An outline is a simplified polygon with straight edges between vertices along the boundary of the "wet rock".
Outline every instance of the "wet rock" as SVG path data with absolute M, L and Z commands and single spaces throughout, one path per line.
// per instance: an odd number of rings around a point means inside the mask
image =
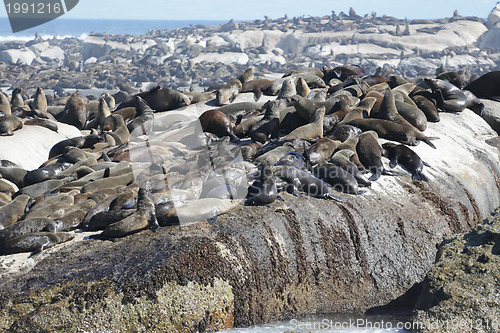
M 468 233 L 454 236 L 445 240 L 438 252 L 435 264 L 424 281 L 423 289 L 418 300 L 417 309 L 414 313 L 413 318 L 414 323 L 420 323 L 424 326 L 416 330 L 416 332 L 428 333 L 433 332 L 494 332 L 500 330 L 500 296 L 498 289 L 500 278 L 500 211 L 497 210 L 492 216 Z

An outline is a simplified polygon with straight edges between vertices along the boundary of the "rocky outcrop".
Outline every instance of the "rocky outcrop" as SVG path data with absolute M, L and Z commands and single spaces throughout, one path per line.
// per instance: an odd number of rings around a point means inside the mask
M 223 215 L 213 224 L 202 222 L 180 227 L 163 227 L 156 232 L 145 231 L 114 241 L 96 239 L 92 233 L 78 232 L 76 240 L 50 249 L 35 257 L 22 254 L 2 257 L 0 263 L 0 330 L 14 332 L 49 331 L 53 332 L 82 331 L 160 331 L 183 332 L 214 330 L 234 326 L 243 326 L 314 313 L 359 312 L 388 302 L 403 294 L 415 283 L 422 281 L 433 264 L 438 246 L 446 236 L 470 230 L 500 205 L 499 182 L 500 171 L 498 151 L 483 141 L 497 136 L 480 117 L 470 110 L 458 114 L 441 113 L 441 122 L 429 124 L 427 135 L 441 138 L 434 141 L 437 149 L 421 144 L 413 149 L 430 165 L 424 171 L 430 181 L 426 183 L 411 180 L 409 175 L 397 177 L 384 176 L 362 195 L 341 195 L 347 203 L 282 194 L 283 200 L 263 207 L 240 206 Z
M 468 233 L 454 236 L 445 240 L 437 255 L 436 263 L 427 276 L 423 284 L 423 290 L 418 301 L 417 308 L 412 318 L 417 332 L 427 333 L 434 332 L 496 332 L 500 330 L 500 296 L 499 292 L 500 270 L 500 211 L 497 210 L 490 218 Z

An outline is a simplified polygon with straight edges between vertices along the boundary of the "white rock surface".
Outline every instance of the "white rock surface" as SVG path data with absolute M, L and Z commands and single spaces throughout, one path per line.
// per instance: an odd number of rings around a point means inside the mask
M 204 61 L 208 63 L 217 63 L 219 62 L 225 64 L 238 63 L 236 64 L 244 65 L 248 63 L 249 59 L 248 55 L 244 53 L 227 52 L 222 54 L 216 53 L 209 53 L 201 54 L 191 60 L 195 63 L 199 63 Z
M 61 123 L 57 123 L 59 130 L 57 133 L 43 127 L 37 126 L 25 125 L 21 130 L 15 131 L 13 136 L 0 137 L 0 159 L 4 159 L 12 161 L 27 170 L 31 170 L 37 168 L 48 159 L 50 149 L 58 142 L 68 138 L 80 136 L 81 132 L 76 127 Z
M 0 52 L 0 61 L 2 61 L 11 64 L 15 64 L 19 63 L 23 64 L 30 65 L 36 57 L 35 53 L 29 49 L 28 48 L 24 48 L 19 50 L 13 49 L 7 50 Z

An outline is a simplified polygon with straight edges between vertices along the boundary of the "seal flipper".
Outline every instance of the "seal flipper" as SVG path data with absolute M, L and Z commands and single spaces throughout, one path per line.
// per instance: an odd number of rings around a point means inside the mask
M 42 242 L 36 245 L 34 249 L 31 253 L 29 257 L 32 257 L 38 255 L 43 252 L 43 250 L 51 247 L 54 245 L 53 242 L 48 239 L 42 243 Z
M 388 176 L 403 176 L 406 174 L 401 172 L 390 170 L 388 170 L 384 168 L 382 171 L 382 174 Z
M 373 182 L 378 180 L 381 176 L 382 172 L 380 171 L 382 170 L 376 169 L 373 173 L 371 177 L 368 180 Z
M 238 96 L 238 92 L 234 92 L 230 97 L 229 99 L 229 103 L 233 103 L 237 96 Z
M 434 149 L 437 149 L 434 144 L 429 140 L 434 139 L 440 139 L 437 137 L 427 137 L 427 138 L 420 140 L 422 141 Z
M 423 161 L 422 160 L 423 165 L 427 167 L 431 167 L 429 164 Z
M 429 181 L 427 177 L 421 172 L 417 172 L 412 174 L 412 180 L 417 181 L 423 181 L 427 182 Z
M 329 193 L 325 195 L 325 199 L 330 199 L 335 201 L 344 203 L 349 202 L 345 199 L 343 199 L 332 195 L 332 194 Z
M 256 103 L 259 99 L 260 99 L 262 95 L 262 91 L 260 87 L 256 87 L 258 88 L 255 88 L 253 92 L 254 94 L 254 99 Z

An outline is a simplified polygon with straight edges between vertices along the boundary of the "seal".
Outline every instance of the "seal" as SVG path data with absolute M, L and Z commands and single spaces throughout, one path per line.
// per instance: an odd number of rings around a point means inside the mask
M 56 156 L 63 154 L 65 147 L 70 146 L 81 148 L 89 148 L 93 147 L 97 143 L 104 141 L 104 137 L 100 135 L 94 134 L 89 134 L 89 135 L 62 140 L 54 145 L 49 152 L 49 160 Z
M 44 232 L 36 232 L 15 237 L 8 240 L 1 244 L 0 245 L 0 254 L 12 254 L 26 252 L 32 252 L 32 256 L 41 253 L 45 249 L 49 248 L 61 243 L 69 241 L 75 237 L 75 232 L 60 232 L 56 233 Z
M 119 145 L 124 144 L 129 142 L 130 134 L 129 130 L 125 124 L 123 117 L 119 114 L 113 114 L 110 116 L 113 121 L 113 131 L 111 132 L 106 132 L 114 138 L 116 145 Z
M 398 164 L 412 175 L 412 180 L 423 181 L 428 181 L 428 178 L 422 173 L 423 167 L 425 164 L 417 154 L 412 150 L 404 145 L 398 145 L 393 143 L 387 142 L 382 145 L 383 150 L 384 148 L 383 156 L 390 160 L 389 166 L 394 169 Z
M 87 200 L 87 201 L 79 205 L 77 210 L 71 212 L 60 218 L 54 220 L 47 224 L 42 231 L 54 233 L 61 231 L 70 231 L 77 228 L 83 220 L 89 211 L 91 209 L 96 206 L 97 203 L 93 200 Z
M 325 137 L 318 140 L 312 145 L 304 150 L 304 156 L 311 166 L 321 164 L 331 157 L 341 142 L 334 140 Z
M 466 108 L 467 104 L 467 98 L 464 94 L 459 88 L 447 81 L 436 79 L 431 79 L 425 78 L 424 80 L 431 88 L 433 92 L 436 96 L 437 101 L 437 105 L 441 110 L 451 112 L 461 112 Z
M 15 133 L 13 132 L 20 129 L 23 127 L 23 123 L 21 119 L 18 117 L 14 115 L 7 115 L 7 116 L 0 118 L 0 136 L 11 136 Z
M 334 190 L 345 193 L 354 194 L 360 194 L 358 183 L 352 174 L 333 164 L 324 164 L 313 169 L 313 174 L 320 179 L 332 186 Z
M 300 77 L 299 78 L 296 84 L 296 88 L 297 94 L 305 98 L 307 98 L 311 92 L 311 90 L 304 79 Z
M 243 84 L 250 81 L 254 80 L 254 71 L 252 67 L 249 67 L 249 68 L 245 70 L 245 72 L 241 74 L 238 78 L 239 81 Z
M 15 184 L 20 189 L 23 185 L 23 179 L 28 170 L 18 167 L 14 166 L 5 167 L 7 166 L 0 166 L 0 175 L 4 178 L 10 181 Z
M 104 97 L 100 97 L 98 101 L 98 109 L 96 117 L 85 126 L 85 129 L 90 129 L 95 128 L 95 129 L 99 128 L 103 129 L 104 127 L 104 123 L 107 117 L 111 115 L 110 109 Z
M 411 97 L 412 99 L 420 110 L 425 114 L 427 121 L 432 122 L 439 122 L 440 120 L 439 114 L 437 110 L 436 105 L 429 100 L 429 99 L 422 95 L 418 94 L 415 95 Z
M 427 119 L 423 111 L 419 109 L 416 105 L 415 106 L 412 99 L 412 104 L 406 103 L 400 95 L 396 95 L 396 99 L 395 104 L 399 114 L 409 123 L 416 128 L 421 131 L 425 131 L 427 128 Z
M 11 106 L 14 107 L 24 108 L 25 104 L 24 105 L 24 100 L 22 94 L 22 89 L 20 88 L 16 88 L 12 91 L 11 102 Z
M 142 230 L 148 227 L 155 231 L 159 226 L 156 216 L 155 206 L 151 192 L 151 184 L 145 181 L 144 185 L 139 188 L 137 202 L 137 211 L 133 214 L 120 221 L 111 224 L 106 227 L 101 234 L 104 237 L 119 238 Z
M 58 125 L 54 122 L 47 119 L 35 118 L 31 119 L 25 119 L 24 121 L 24 125 L 37 126 L 43 127 L 55 132 L 58 132 Z
M 352 158 L 357 157 L 357 153 L 349 149 L 343 149 L 334 153 L 332 157 L 330 158 L 330 162 L 335 165 L 352 174 L 357 181 L 359 186 L 371 186 L 371 182 L 364 177 L 362 172 L 358 168 L 351 160 Z
M 0 230 L 5 228 L 15 223 L 25 214 L 28 203 L 30 201 L 30 197 L 27 195 L 18 195 L 15 199 L 4 206 L 0 207 Z
M 269 204 L 273 202 L 277 199 L 278 195 L 276 180 L 272 173 L 270 163 L 266 162 L 261 165 L 260 170 L 260 175 L 252 184 L 248 189 L 248 198 L 245 202 L 245 205 L 255 206 L 260 205 L 265 205 Z
M 358 128 L 354 126 L 350 125 L 338 125 L 329 137 L 334 140 L 339 140 L 337 141 L 343 142 L 352 137 L 359 135 L 362 131 Z
M 295 81 L 293 77 L 287 77 L 283 79 L 283 83 L 281 88 L 278 94 L 277 99 L 285 99 L 290 97 L 296 94 L 296 85 Z
M 37 89 L 32 102 L 29 103 L 30 109 L 34 112 L 35 116 L 43 118 L 49 118 L 49 115 L 47 113 L 48 106 L 47 103 L 47 99 L 43 90 L 41 87 L 37 87 Z
M 300 197 L 300 192 L 306 193 L 309 196 L 326 199 L 332 199 L 340 202 L 344 202 L 346 201 L 332 195 L 326 183 L 310 173 L 292 166 L 287 166 L 283 165 L 281 166 L 276 166 L 272 167 L 273 174 L 282 179 L 286 184 L 286 189 L 288 192 Z
M 29 186 L 38 183 L 54 178 L 63 171 L 73 165 L 70 163 L 60 163 L 60 164 L 50 167 L 41 168 L 35 169 L 26 173 L 23 180 L 23 187 Z
M 225 136 L 229 136 L 232 141 L 239 141 L 239 138 L 234 135 L 232 131 L 232 126 L 227 116 L 223 113 L 219 111 L 214 109 L 215 110 L 209 110 L 204 112 L 199 118 L 201 125 L 203 131 L 211 133 L 216 135 L 221 138 Z
M 266 111 L 263 118 L 255 125 L 256 129 L 250 133 L 250 138 L 255 142 L 264 143 L 268 140 L 272 138 L 276 138 L 278 136 L 279 126 L 280 110 L 279 106 L 280 102 L 275 100 L 270 102 L 266 103 Z
M 16 223 L 11 225 L 4 229 L 0 230 L 0 243 L 4 242 L 9 239 L 30 233 L 37 232 L 41 231 L 49 222 L 50 224 L 50 219 L 44 218 L 37 218 L 33 219 L 27 219 L 29 220 L 24 219 Z
M 343 120 L 338 123 L 337 127 L 344 125 L 350 121 L 355 119 L 367 117 L 369 116 L 372 108 L 376 101 L 377 100 L 373 97 L 365 97 L 357 106 L 353 108 L 347 113 L 343 119 Z
M 284 139 L 315 139 L 323 137 L 323 120 L 325 113 L 326 107 L 322 106 L 315 111 L 312 116 L 309 123 L 303 126 L 297 128 L 284 137 Z
M 465 81 L 461 75 L 455 72 L 449 71 L 448 72 L 444 72 L 440 74 L 436 77 L 438 79 L 447 81 L 451 83 L 457 87 L 457 88 L 461 89 L 465 86 Z
M 369 118 L 371 119 L 355 119 L 349 122 L 348 125 L 352 125 L 359 128 L 363 131 L 373 130 L 377 133 L 379 137 L 389 140 L 396 141 L 404 144 L 416 146 L 420 140 L 424 142 L 436 150 L 436 148 L 430 140 L 439 138 L 435 137 L 428 137 L 411 125 L 407 124 L 402 124 L 387 120 Z
M 154 126 L 154 116 L 153 111 L 141 97 L 136 96 L 136 116 L 127 126 L 129 132 L 131 133 L 137 130 L 137 134 L 133 133 L 136 135 L 150 134 L 153 130 Z
M 396 104 L 396 100 L 394 94 L 390 88 L 388 88 L 385 93 L 379 109 L 377 113 L 373 112 L 369 115 L 374 118 L 382 119 L 392 121 L 400 124 L 411 125 L 408 121 L 399 114 Z
M 206 102 L 215 99 L 216 95 L 214 92 L 209 91 L 207 92 L 186 92 L 184 93 L 190 100 L 192 105 L 193 104 L 194 104 L 202 102 Z
M 154 110 L 160 112 L 164 111 L 168 111 L 180 108 L 191 104 L 189 97 L 184 94 L 169 88 L 161 88 L 160 86 L 156 86 L 156 87 L 148 91 L 137 94 L 133 96 L 129 99 L 123 102 L 118 105 L 117 110 L 122 109 L 126 107 L 133 107 L 135 104 L 135 96 L 138 96 L 144 99 L 149 106 Z
M 217 91 L 216 98 L 216 104 L 217 106 L 221 106 L 228 103 L 232 103 L 234 100 L 242 90 L 242 84 L 239 79 L 235 79 L 222 87 Z
M 120 221 L 134 214 L 138 210 L 134 209 L 117 209 L 115 210 L 101 211 L 92 216 L 89 222 L 83 226 L 85 230 L 94 231 L 100 230 L 104 230 L 109 225 Z
M 4 114 L 5 115 L 10 115 L 12 114 L 11 107 L 9 101 L 7 97 L 4 93 L 0 91 L 0 112 Z
M 66 104 L 64 109 L 63 114 L 59 120 L 59 121 L 76 127 L 80 130 L 84 128 L 87 120 L 87 112 L 84 101 L 79 92 L 78 91 L 71 95 Z
M 241 92 L 243 93 L 248 92 L 253 92 L 255 101 L 258 101 L 262 95 L 262 93 L 266 91 L 272 84 L 273 82 L 272 80 L 264 79 L 255 79 L 250 81 L 249 81 L 242 84 L 242 88 Z
M 368 131 L 361 134 L 359 138 L 359 141 L 356 147 L 357 154 L 361 163 L 362 163 L 366 170 L 369 170 L 373 175 L 368 179 L 371 181 L 375 181 L 379 179 L 384 172 L 385 175 L 385 170 L 381 160 L 382 154 L 382 149 L 378 143 L 378 136 L 376 132 L 372 131 Z
M 491 71 L 472 81 L 467 84 L 463 89 L 469 91 L 479 98 L 488 99 L 500 102 L 500 90 L 499 86 L 500 82 L 500 71 Z
M 484 105 L 473 93 L 467 90 L 462 90 L 465 95 L 467 99 L 467 108 L 475 112 L 477 114 L 481 116 L 485 106 Z

